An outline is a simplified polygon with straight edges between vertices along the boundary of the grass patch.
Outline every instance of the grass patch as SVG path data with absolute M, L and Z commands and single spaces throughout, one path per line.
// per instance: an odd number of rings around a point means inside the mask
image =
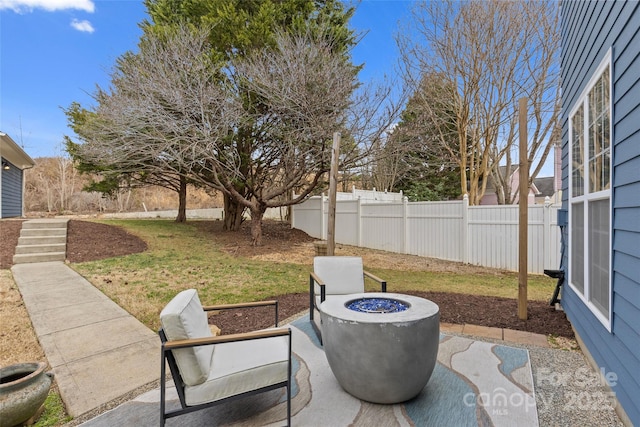
M 213 233 L 202 232 L 194 222 L 179 224 L 169 220 L 110 220 L 101 222 L 120 226 L 147 242 L 148 250 L 143 253 L 98 261 L 74 264 L 74 268 L 109 297 L 153 330 L 159 328 L 159 312 L 177 292 L 189 288 L 196 288 L 203 304 L 231 303 L 258 300 L 289 293 L 308 292 L 308 280 L 312 259 L 308 264 L 278 263 L 231 256 L 221 250 L 221 246 Z M 438 273 L 421 271 L 406 271 L 377 268 L 370 271 L 387 280 L 389 292 L 401 292 L 410 290 L 452 292 L 512 298 L 517 298 L 518 278 L 516 273 L 481 274 Z M 529 300 L 547 300 L 553 291 L 556 282 L 543 276 L 531 275 L 529 279 Z M 375 290 L 375 283 L 367 281 L 367 290 Z
M 62 425 L 72 420 L 72 417 L 67 415 L 64 404 L 58 392 L 51 389 L 44 403 L 45 409 L 34 425 L 36 427 L 45 427 Z
M 213 236 L 200 233 L 192 223 L 180 224 L 164 220 L 138 220 L 134 221 L 111 221 L 107 222 L 121 227 L 145 240 L 150 248 L 144 253 L 72 265 L 75 269 L 108 296 L 153 330 L 159 327 L 159 312 L 177 292 L 189 288 L 196 288 L 204 304 L 230 303 L 265 299 L 276 295 L 307 291 L 309 266 L 266 262 L 233 257 L 221 251 Z

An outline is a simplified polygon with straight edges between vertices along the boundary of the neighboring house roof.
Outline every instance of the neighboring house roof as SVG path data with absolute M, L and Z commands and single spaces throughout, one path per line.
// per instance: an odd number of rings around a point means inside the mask
M 534 183 L 538 190 L 537 196 L 547 197 L 551 197 L 555 194 L 554 187 L 554 183 L 555 177 L 540 177 L 534 179 Z
M 494 180 L 494 178 L 490 175 L 489 175 L 485 192 L 488 193 L 495 193 L 496 187 Z M 506 166 L 498 166 L 498 171 L 500 175 L 506 178 Z
M 0 156 L 10 162 L 17 167 L 23 170 L 33 167 L 35 164 L 34 160 L 7 134 L 0 131 Z
M 547 194 L 541 190 L 538 184 L 538 179 L 548 179 L 546 178 L 535 178 L 530 188 L 534 193 L 536 195 L 542 195 L 546 196 Z M 495 193 L 496 189 L 493 177 L 491 175 L 488 180 L 486 189 L 486 193 Z M 506 170 L 507 170 L 506 166 L 499 166 L 498 169 L 500 175 L 507 181 Z M 511 174 L 511 182 L 513 183 L 514 178 L 519 172 L 519 166 L 513 166 Z M 551 186 L 551 193 L 548 195 L 550 196 L 554 194 L 553 189 L 553 177 L 551 177 Z M 512 188 L 512 192 L 515 192 L 519 189 L 515 188 Z

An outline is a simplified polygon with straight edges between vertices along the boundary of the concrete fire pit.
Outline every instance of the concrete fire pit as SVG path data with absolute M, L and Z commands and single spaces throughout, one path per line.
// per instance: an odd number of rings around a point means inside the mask
M 425 299 L 407 295 L 390 293 L 364 293 L 334 296 L 321 304 L 322 334 L 325 353 L 329 364 L 336 378 L 345 391 L 360 399 L 374 403 L 391 404 L 406 401 L 418 395 L 428 382 L 436 363 L 439 341 L 439 307 L 434 303 Z M 359 306 L 361 311 L 351 310 L 348 305 Z

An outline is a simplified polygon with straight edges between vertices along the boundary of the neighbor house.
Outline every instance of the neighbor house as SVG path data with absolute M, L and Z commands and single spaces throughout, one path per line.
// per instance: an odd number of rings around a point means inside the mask
M 489 177 L 486 189 L 484 194 L 480 201 L 480 205 L 498 205 L 498 199 L 497 190 L 499 186 L 492 177 Z M 504 166 L 499 166 L 498 172 L 502 177 L 510 186 L 511 192 L 515 194 L 519 188 L 519 172 L 520 170 L 518 166 L 514 166 L 510 175 L 507 178 L 506 167 Z M 538 190 L 534 183 L 529 187 L 528 200 L 528 204 L 535 204 L 535 197 L 538 192 Z M 513 204 L 519 204 L 519 194 L 514 199 Z M 509 199 L 511 198 L 510 195 L 505 195 L 505 199 Z M 509 204 L 508 200 L 504 202 Z
M 1 161 L 0 178 L 0 218 L 7 218 L 24 216 L 24 170 L 33 167 L 35 164 L 31 157 L 24 152 L 6 133 L 0 132 L 0 157 Z
M 556 178 L 552 177 L 535 177 L 529 189 L 528 200 L 528 204 L 543 204 L 547 202 L 555 203 L 560 201 L 559 196 L 559 185 L 556 187 Z M 496 192 L 496 186 L 493 179 L 489 179 L 485 193 L 481 199 L 480 205 L 498 205 L 498 196 Z M 519 167 L 516 166 L 509 177 L 505 177 L 506 172 L 506 167 L 500 166 L 499 171 L 503 176 L 505 180 L 509 182 L 512 193 L 516 193 L 519 187 Z M 517 194 L 513 199 L 513 204 L 519 204 L 519 197 Z
M 543 204 L 549 202 L 553 204 L 560 203 L 561 199 L 561 166 L 562 160 L 561 145 L 555 144 L 553 149 L 554 159 L 554 175 L 550 177 L 535 177 L 529 189 L 528 200 L 528 204 Z M 519 178 L 520 170 L 518 165 L 514 165 L 511 169 L 510 177 L 507 177 L 507 168 L 504 166 L 499 166 L 498 171 L 504 181 L 508 182 L 512 193 L 516 194 L 518 190 L 520 180 Z M 496 193 L 496 186 L 493 179 L 490 176 L 485 193 L 482 198 L 480 204 L 483 205 L 498 205 L 498 196 Z M 519 204 L 519 197 L 515 196 L 512 204 Z
M 577 1 L 561 1 L 562 77 L 562 148 L 563 156 L 562 169 L 563 207 L 567 215 L 559 215 L 559 223 L 565 219 L 565 255 L 562 263 L 568 281 L 563 290 L 562 304 L 576 332 L 583 351 L 608 382 L 618 401 L 617 410 L 626 423 L 640 426 L 640 30 L 640 1 L 591 2 Z

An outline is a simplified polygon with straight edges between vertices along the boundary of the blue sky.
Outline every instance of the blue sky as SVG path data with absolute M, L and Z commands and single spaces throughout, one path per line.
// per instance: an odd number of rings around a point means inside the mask
M 62 110 L 75 101 L 84 106 L 92 105 L 90 94 L 94 92 L 96 84 L 106 88 L 109 84 L 108 73 L 116 58 L 128 50 L 134 50 L 141 34 L 138 24 L 147 17 L 142 0 L 0 0 L 0 130 L 10 135 L 32 158 L 63 155 L 62 141 L 64 135 L 72 135 Z M 359 3 L 351 24 L 356 31 L 366 33 L 359 45 L 352 51 L 355 64 L 365 63 L 365 67 L 361 74 L 361 80 L 381 79 L 383 75 L 392 73 L 397 60 L 397 52 L 393 37 L 399 20 L 407 19 L 412 2 L 401 0 L 365 0 Z

